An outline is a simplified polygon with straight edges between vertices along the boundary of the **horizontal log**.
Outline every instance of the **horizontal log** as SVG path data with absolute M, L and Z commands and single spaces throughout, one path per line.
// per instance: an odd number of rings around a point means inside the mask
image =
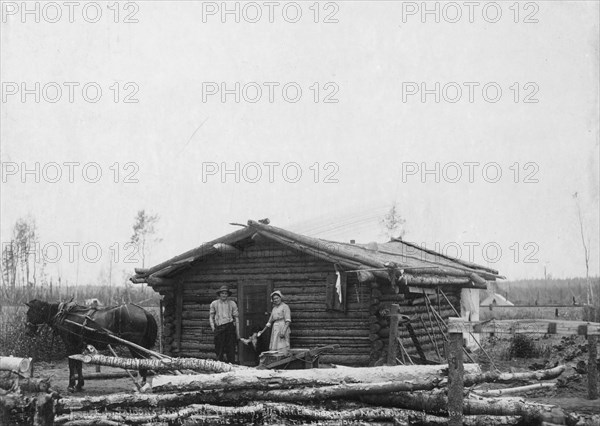
M 249 280 L 291 280 L 306 281 L 318 279 L 325 281 L 330 272 L 316 271 L 311 271 L 303 270 L 299 272 L 288 272 L 279 270 L 275 270 L 265 273 L 264 269 L 258 268 L 255 270 L 237 271 L 227 270 L 221 272 L 217 271 L 204 271 L 203 275 L 187 276 L 186 283 L 199 286 L 214 285 L 222 283 L 229 283 L 234 279 L 243 276 Z
M 293 324 L 291 327 L 291 332 L 294 336 L 299 337 L 329 337 L 333 334 L 337 337 L 343 337 L 366 338 L 369 336 L 369 331 L 367 328 L 361 329 L 354 328 L 350 329 L 317 329 L 299 328 L 295 328 Z
M 111 412 L 85 411 L 59 415 L 54 420 L 54 424 L 63 425 L 72 422 L 79 424 L 95 424 L 128 423 L 139 424 L 146 423 L 150 419 L 155 422 L 187 424 L 188 420 L 195 424 L 252 423 L 264 422 L 268 419 L 277 420 L 277 423 L 284 423 L 281 419 L 296 421 L 300 419 L 324 425 L 345 423 L 360 424 L 367 422 L 370 426 L 382 421 L 386 425 L 391 422 L 397 425 L 427 426 L 447 424 L 447 418 L 434 416 L 411 410 L 352 405 L 339 403 L 340 409 L 331 410 L 318 406 L 314 407 L 290 403 L 253 402 L 241 407 L 223 406 L 208 404 L 191 404 L 173 409 L 164 413 L 156 412 L 149 407 L 136 409 L 136 413 L 124 412 Z M 481 426 L 512 425 L 520 421 L 519 417 L 496 417 L 488 416 L 484 419 L 466 415 L 463 425 L 468 426 Z M 157 400 L 161 404 L 170 404 L 170 395 L 161 395 Z M 135 405 L 141 406 L 140 401 L 134 400 Z M 124 404 L 130 401 L 123 399 Z
M 347 384 L 366 383 L 370 384 L 390 381 L 411 383 L 415 385 L 420 382 L 430 390 L 434 387 L 447 375 L 448 365 L 415 365 L 413 366 L 402 366 L 359 368 L 291 370 L 243 370 L 207 375 L 155 376 L 152 381 L 152 389 L 159 392 L 184 390 L 243 389 L 271 389 L 278 387 L 328 386 L 343 383 Z M 477 364 L 465 364 L 465 371 L 471 374 L 482 372 Z M 417 390 L 418 386 L 407 390 Z
M 565 417 L 564 412 L 558 407 L 552 405 L 535 403 L 518 398 L 503 398 L 469 397 L 464 400 L 463 407 L 464 414 L 469 415 L 515 416 L 525 417 L 526 424 L 538 424 L 545 420 L 551 423 L 563 424 Z M 364 395 L 359 397 L 360 401 L 376 404 L 380 406 L 388 406 L 400 408 L 406 408 L 438 415 L 447 415 L 448 405 L 448 399 L 444 391 L 435 391 L 431 392 L 398 392 L 385 395 Z
M 323 309 L 316 311 L 308 311 L 302 308 L 292 311 L 292 321 L 295 322 L 299 320 L 321 320 L 325 322 L 335 321 L 340 322 L 344 322 L 350 320 L 368 322 L 368 315 L 363 311 L 347 311 L 349 312 L 326 311 L 323 306 Z M 198 306 L 193 308 L 189 307 L 183 311 L 183 319 L 191 319 L 208 321 L 209 315 L 208 306 L 207 304 L 205 309 L 199 309 Z M 167 325 L 174 321 L 174 316 L 169 317 L 165 315 L 164 320 Z
M 472 376 L 467 373 L 464 377 L 464 386 L 471 386 L 475 384 L 487 382 L 506 383 L 513 383 L 517 381 L 540 380 L 550 380 L 559 377 L 565 370 L 567 366 L 560 365 L 551 369 L 512 373 L 490 371 Z
M 214 344 L 211 340 L 211 343 L 199 343 L 194 341 L 188 340 L 182 340 L 181 344 L 181 348 L 183 349 L 190 350 L 205 352 L 214 352 L 215 348 Z
M 414 330 L 416 337 L 420 339 L 429 339 L 425 328 L 422 327 Z M 403 327 L 399 327 L 398 332 L 397 330 L 397 335 L 402 338 L 409 338 L 410 336 L 409 331 Z M 389 337 L 389 326 L 378 331 L 378 336 L 385 339 Z M 431 335 L 432 330 L 428 329 Z M 434 329 L 433 332 L 438 331 Z
M 356 351 L 352 354 L 325 354 L 320 357 L 320 364 L 332 364 L 354 366 L 367 366 L 370 360 L 370 355 L 366 354 L 362 355 L 356 355 Z
M 479 396 L 491 397 L 496 396 L 510 395 L 528 392 L 532 391 L 543 390 L 550 388 L 555 388 L 557 385 L 557 383 L 554 382 L 550 383 L 538 383 L 530 385 L 516 387 L 510 388 L 494 389 L 482 390 L 476 390 L 474 393 Z
M 303 328 L 326 328 L 330 329 L 349 328 L 368 328 L 369 324 L 367 321 L 359 319 L 330 318 L 295 318 L 293 320 L 293 326 L 296 328 L 302 327 Z
M 113 371 L 109 372 L 85 372 L 85 380 L 109 380 L 113 379 L 126 378 L 130 377 L 128 373 L 124 371 Z M 138 377 L 139 375 L 137 371 L 132 371 L 130 372 L 134 377 Z M 148 371 L 146 376 L 153 376 L 155 372 Z
M 349 318 L 356 319 L 365 319 L 369 316 L 365 311 L 361 310 L 354 310 L 346 312 L 326 311 L 324 309 L 319 311 L 307 311 L 303 309 L 299 309 L 301 310 L 292 311 L 292 322 L 299 318 L 331 318 L 332 320 Z
M 22 373 L 28 373 L 31 367 L 31 358 L 27 358 L 0 356 L 0 370 L 5 371 L 14 371 Z
M 579 321 L 559 321 L 539 319 L 497 320 L 492 320 L 484 322 L 472 322 L 459 318 L 449 318 L 448 325 L 448 333 L 461 333 L 465 332 L 478 333 L 520 334 L 552 334 L 575 335 L 600 335 L 600 323 L 596 323 Z
M 332 272 L 328 270 L 323 270 L 323 267 L 316 265 L 301 265 L 287 266 L 281 269 L 276 268 L 277 262 L 269 264 L 236 265 L 232 263 L 212 266 L 212 268 L 206 265 L 205 269 L 196 270 L 186 276 L 186 282 L 202 284 L 213 282 L 237 280 L 240 277 L 250 277 L 258 279 L 271 279 L 279 281 L 293 281 L 324 280 Z
M 108 356 L 97 354 L 89 354 L 85 355 L 72 355 L 68 357 L 89 364 L 101 365 L 132 370 L 149 369 L 156 371 L 168 371 L 186 369 L 199 370 L 207 372 L 218 373 L 238 371 L 245 371 L 247 367 L 216 361 L 203 359 L 191 358 L 174 358 L 152 359 L 127 358 Z
M 43 392 L 48 392 L 51 386 L 50 379 L 30 378 L 19 378 L 17 386 L 17 380 L 6 378 L 0 378 L 0 389 L 9 390 L 16 388 L 20 389 L 23 392 L 30 392 L 34 393 Z M 86 378 L 87 380 L 87 373 Z

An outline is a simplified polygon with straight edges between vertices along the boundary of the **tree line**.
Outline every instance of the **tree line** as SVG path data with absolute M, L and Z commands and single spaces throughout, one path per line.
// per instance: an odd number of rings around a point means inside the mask
M 146 267 L 147 258 L 154 245 L 162 240 L 158 236 L 157 225 L 160 219 L 158 215 L 149 213 L 143 208 L 135 215 L 129 242 L 135 246 L 140 256 L 140 264 L 128 264 L 128 269 L 117 273 L 113 272 L 114 260 L 111 254 L 108 265 L 95 280 L 85 277 L 86 285 L 81 285 L 76 278 L 75 283 L 64 278 L 60 272 L 49 272 L 48 264 L 45 258 L 39 255 L 40 235 L 35 218 L 31 215 L 17 219 L 7 239 L 3 238 L 0 262 L 0 305 L 18 305 L 35 298 L 46 300 L 68 300 L 72 298 L 82 303 L 87 299 L 97 298 L 106 306 L 122 303 L 158 304 L 159 295 L 147 290 L 145 285 L 132 285 L 129 279 L 135 266 Z M 77 278 L 80 268 L 77 263 Z

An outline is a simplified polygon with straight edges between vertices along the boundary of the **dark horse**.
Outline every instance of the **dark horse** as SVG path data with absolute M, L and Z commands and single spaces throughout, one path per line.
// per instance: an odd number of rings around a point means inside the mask
M 27 334 L 31 336 L 35 334 L 39 325 L 46 324 L 53 328 L 61 336 L 67 351 L 67 356 L 81 353 L 88 343 L 100 350 L 106 349 L 108 344 L 115 345 L 124 344 L 111 337 L 111 334 L 147 349 L 153 348 L 157 335 L 157 325 L 153 316 L 141 307 L 131 304 L 99 309 L 82 306 L 71 303 L 50 303 L 38 300 L 33 300 L 25 304 L 29 307 L 27 314 Z M 82 371 L 82 362 L 69 359 L 69 391 L 82 390 L 84 383 Z M 138 349 L 129 347 L 132 357 L 141 358 L 145 355 Z M 143 384 L 146 380 L 147 370 L 140 370 Z M 77 385 L 75 388 L 75 371 L 78 376 Z

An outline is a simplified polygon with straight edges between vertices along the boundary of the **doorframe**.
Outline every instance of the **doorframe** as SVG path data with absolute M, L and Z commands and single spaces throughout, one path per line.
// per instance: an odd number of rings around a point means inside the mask
M 250 337 L 243 334 L 246 332 L 244 300 L 245 294 L 244 288 L 247 286 L 249 287 L 253 285 L 266 285 L 266 289 L 265 298 L 267 302 L 267 314 L 269 311 L 269 297 L 273 290 L 273 280 L 269 279 L 258 279 L 254 280 L 244 279 L 240 279 L 237 284 L 238 306 L 240 334 L 240 337 L 245 338 Z M 238 363 L 242 364 L 241 356 L 244 345 L 242 342 L 238 342 Z

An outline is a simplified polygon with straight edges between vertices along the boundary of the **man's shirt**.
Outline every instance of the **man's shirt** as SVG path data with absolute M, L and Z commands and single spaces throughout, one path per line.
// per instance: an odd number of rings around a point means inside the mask
M 239 317 L 238 310 L 237 306 L 235 302 L 229 299 L 224 302 L 219 299 L 217 299 L 210 304 L 210 318 L 213 323 L 217 326 L 223 325 L 232 322 Z

